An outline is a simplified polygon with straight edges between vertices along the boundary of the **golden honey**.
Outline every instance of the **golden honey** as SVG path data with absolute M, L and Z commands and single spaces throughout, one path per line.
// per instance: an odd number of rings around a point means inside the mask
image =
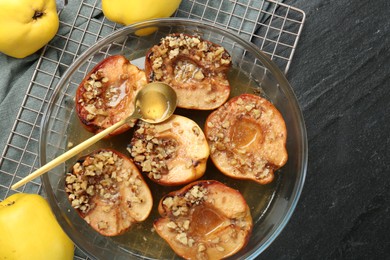
M 142 103 L 142 106 L 139 107 L 140 111 L 141 114 L 144 119 L 156 121 L 162 118 L 168 113 L 169 109 L 169 104 L 167 100 L 167 99 L 163 93 L 156 91 L 147 91 L 147 92 L 143 94 L 140 98 L 139 103 Z

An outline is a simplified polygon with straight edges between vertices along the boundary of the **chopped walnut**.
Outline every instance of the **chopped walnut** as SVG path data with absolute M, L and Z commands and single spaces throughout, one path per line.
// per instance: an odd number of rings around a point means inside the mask
M 225 250 L 223 247 L 219 246 L 217 246 L 216 249 L 221 252 L 224 252 Z
M 201 242 L 198 246 L 198 252 L 202 252 L 206 251 L 206 246 L 202 243 Z
M 94 206 L 94 205 L 90 203 L 92 197 L 97 196 L 105 200 L 111 200 L 115 203 L 119 191 L 117 182 L 127 181 L 135 192 L 141 184 L 140 178 L 122 167 L 123 159 L 118 157 L 117 153 L 107 150 L 102 150 L 94 154 L 87 156 L 85 160 L 81 162 L 77 162 L 72 168 L 71 172 L 67 173 L 65 180 L 66 192 L 68 193 L 68 197 L 73 207 L 80 210 L 84 214 L 88 213 Z M 142 198 L 134 197 L 131 202 L 134 203 L 142 203 Z
M 104 71 L 100 70 L 95 71 L 97 72 L 91 74 L 88 81 L 87 79 L 83 86 L 84 89 L 82 97 L 77 101 L 83 105 L 85 110 L 89 113 L 87 116 L 87 120 L 91 121 L 98 115 L 97 111 L 98 112 L 102 113 L 102 108 L 104 103 L 101 96 L 103 83 L 107 83 L 108 79 L 102 75 Z
M 218 67 L 222 65 L 229 65 L 231 62 L 231 57 L 222 46 L 213 45 L 205 41 L 200 40 L 200 38 L 195 36 L 190 36 L 182 34 L 171 35 L 161 39 L 160 45 L 156 45 L 152 52 L 154 52 L 150 58 L 152 61 L 152 67 L 154 71 L 156 79 L 162 81 L 167 79 L 162 64 L 164 59 L 172 59 L 176 57 L 181 53 L 189 55 L 201 63 L 211 64 L 203 66 L 206 68 L 212 65 Z M 198 80 L 204 79 L 205 73 L 196 64 L 183 60 L 179 60 L 175 67 L 176 71 L 177 70 L 175 74 L 183 80 L 192 78 Z M 206 73 L 214 73 L 210 71 Z
M 207 198 L 207 190 L 200 186 L 196 185 L 189 190 L 189 191 L 184 194 L 184 196 L 178 197 L 180 196 L 169 197 L 169 196 L 164 199 L 162 203 L 167 209 L 169 211 L 171 211 L 174 216 L 181 216 L 179 215 L 186 216 L 189 212 L 189 208 L 193 205 L 198 205 Z M 189 224 L 189 222 L 184 224 L 186 228 Z
M 166 161 L 174 157 L 178 148 L 178 143 L 173 139 L 153 138 L 156 134 L 156 130 L 154 125 L 139 121 L 138 126 L 140 127 L 134 133 L 133 140 L 128 149 L 129 152 L 134 159 L 134 162 L 140 167 L 142 171 L 148 174 L 149 178 L 156 180 L 161 179 L 162 175 L 168 173 L 169 170 Z

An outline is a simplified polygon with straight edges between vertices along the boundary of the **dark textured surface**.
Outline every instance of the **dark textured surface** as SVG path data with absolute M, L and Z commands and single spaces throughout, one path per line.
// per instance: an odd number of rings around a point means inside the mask
M 309 163 L 305 186 L 295 212 L 287 226 L 271 246 L 258 259 L 390 259 L 390 253 L 390 11 L 390 0 L 366 1 L 331 0 L 317 1 L 284 1 L 306 12 L 306 22 L 287 78 L 289 79 L 301 105 L 307 127 L 309 143 Z

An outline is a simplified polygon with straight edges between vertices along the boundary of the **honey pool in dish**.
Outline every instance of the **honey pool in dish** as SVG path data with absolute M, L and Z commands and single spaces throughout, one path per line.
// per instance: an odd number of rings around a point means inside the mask
M 148 257 L 156 257 L 155 253 L 158 252 L 158 258 L 162 259 L 173 258 L 175 254 L 168 244 L 153 231 L 153 221 L 160 217 L 157 210 L 157 206 L 162 196 L 171 191 L 177 190 L 185 185 L 177 186 L 167 187 L 156 184 L 144 175 L 144 178 L 152 192 L 153 200 L 153 209 L 146 221 L 136 224 L 129 230 L 122 235 L 114 237 L 102 237 L 96 232 L 96 236 L 100 239 L 108 239 L 115 243 L 121 249 L 135 255 L 139 254 Z M 232 188 L 239 190 L 244 197 L 251 211 L 254 225 L 262 221 L 263 216 L 267 213 L 267 209 L 276 195 L 279 181 L 279 174 L 277 170 L 274 181 L 266 185 L 260 185 L 252 181 L 232 179 L 222 174 L 213 164 L 209 158 L 207 165 L 207 169 L 202 179 L 210 179 L 219 181 Z M 112 148 L 130 157 L 126 149 L 134 130 L 129 130 L 123 134 L 105 139 L 100 141 L 66 163 L 66 170 L 70 168 L 78 158 L 100 148 Z M 260 94 L 261 89 L 256 82 L 250 80 L 248 76 L 238 69 L 233 67 L 230 71 L 228 75 L 231 87 L 231 93 L 230 98 L 244 93 Z M 68 143 L 76 145 L 93 135 L 85 130 L 77 117 L 76 113 L 72 113 L 71 120 L 67 128 L 68 138 Z M 175 114 L 183 115 L 195 121 L 203 129 L 207 117 L 212 111 L 189 110 L 177 108 Z M 139 58 L 131 62 L 142 69 L 144 60 L 140 54 Z M 75 210 L 69 204 L 67 214 L 77 214 Z M 144 255 L 150 251 L 151 255 Z M 95 232 L 90 228 L 90 232 Z M 64 187 L 58 187 L 62 190 Z

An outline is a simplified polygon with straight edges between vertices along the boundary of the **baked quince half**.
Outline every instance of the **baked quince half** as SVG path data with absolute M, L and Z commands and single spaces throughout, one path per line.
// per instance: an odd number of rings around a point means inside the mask
M 178 107 L 190 109 L 205 110 L 212 110 L 222 105 L 228 98 L 230 94 L 230 85 L 227 78 L 227 74 L 231 66 L 231 57 L 224 47 L 211 42 L 204 40 L 197 36 L 192 36 L 184 34 L 173 34 L 162 38 L 159 44 L 152 47 L 147 53 L 145 63 L 145 70 L 148 82 L 157 81 L 165 82 L 175 89 L 178 99 Z
M 274 179 L 274 171 L 280 168 L 286 163 L 288 157 L 286 146 L 287 131 L 284 119 L 274 105 L 264 98 L 251 94 L 243 94 L 230 100 L 207 117 L 205 128 L 205 133 L 211 149 L 210 156 L 213 162 L 220 171 L 228 176 L 239 179 L 247 179 L 255 181 L 261 184 L 266 184 L 270 182 Z
M 114 236 L 122 234 L 135 223 L 144 221 L 150 214 L 153 204 L 153 199 L 150 190 L 136 166 L 130 158 L 114 150 L 102 149 L 94 152 L 80 159 L 66 176 L 65 183 L 65 189 L 72 207 L 76 209 L 79 214 L 91 227 L 104 236 Z
M 171 192 L 162 198 L 158 206 L 158 211 L 162 217 L 158 219 L 154 222 L 154 227 L 156 231 L 170 246 L 178 255 L 186 259 L 221 259 L 231 256 L 236 253 L 246 245 L 249 239 L 253 225 L 252 219 L 249 208 L 244 198 L 239 191 L 233 189 L 217 181 L 209 180 L 202 180 L 190 184 L 177 191 Z
M 102 61 L 93 68 L 80 84 L 77 90 L 75 99 L 77 114 L 81 122 L 86 129 L 91 132 L 96 133 L 100 132 L 119 121 L 131 115 L 134 111 L 134 99 L 136 94 L 142 87 L 146 85 L 146 80 L 145 73 L 137 67 L 129 62 L 123 55 L 110 56 Z M 135 119 L 119 128 L 110 134 L 112 136 L 125 132 L 135 125 Z
M 140 170 L 148 176 L 153 181 L 162 185 L 170 186 L 184 184 L 191 182 L 203 176 L 206 169 L 206 163 L 209 156 L 209 147 L 205 136 L 201 128 L 192 120 L 186 117 L 178 115 L 173 115 L 167 120 L 158 124 L 149 124 L 139 120 L 130 143 L 128 149 L 135 163 L 139 166 Z

